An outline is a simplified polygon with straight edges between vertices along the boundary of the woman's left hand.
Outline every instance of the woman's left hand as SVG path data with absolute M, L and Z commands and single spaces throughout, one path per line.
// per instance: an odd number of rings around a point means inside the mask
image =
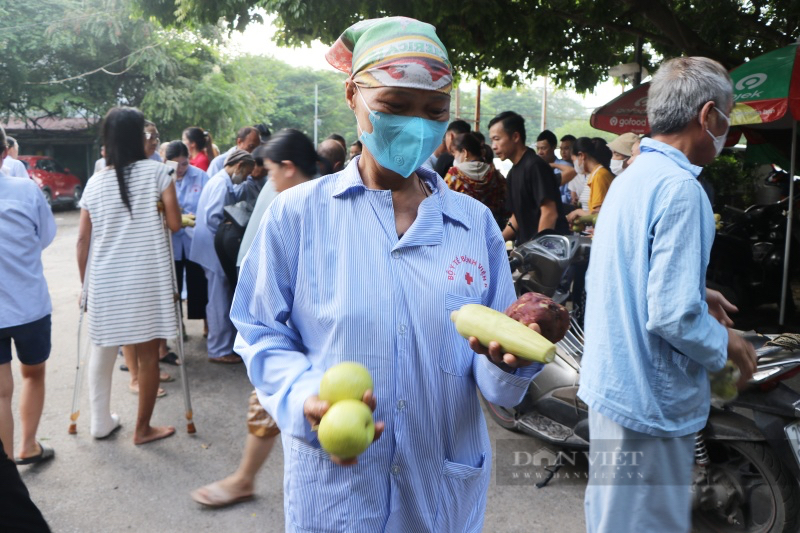
M 495 341 L 491 341 L 487 347 L 483 346 L 476 337 L 469 337 L 469 342 L 470 348 L 475 352 L 489 358 L 494 364 L 498 365 L 505 364 L 512 368 L 518 368 L 528 366 L 535 362 L 525 359 L 519 358 L 509 353 L 504 353 L 500 344 Z M 542 333 L 538 325 L 533 323 L 528 326 L 538 333 Z

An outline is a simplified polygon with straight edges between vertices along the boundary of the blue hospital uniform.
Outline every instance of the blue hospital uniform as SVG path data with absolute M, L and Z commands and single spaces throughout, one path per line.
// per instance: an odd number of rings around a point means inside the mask
M 478 390 L 491 402 L 512 407 L 520 402 L 541 365 L 535 364 L 509 373 L 471 350 L 450 321 L 450 313 L 471 302 L 502 310 L 516 300 L 503 240 L 490 210 L 471 198 L 454 192 L 433 172 L 422 167 L 416 171 L 434 192 L 419 205 L 416 221 L 400 239 L 396 233 L 391 191 L 365 188 L 355 159 L 344 171 L 285 190 L 272 202 L 243 261 L 231 315 L 239 331 L 235 349 L 244 359 L 260 400 L 281 427 L 285 460 L 284 501 L 287 531 L 435 533 L 478 532 L 482 529 L 491 464 L 491 444 L 478 396 Z M 322 449 L 303 414 L 303 402 L 317 391 L 324 370 L 347 359 L 367 366 L 374 380 L 377 403 L 375 419 L 386 423 L 384 434 L 359 457 L 357 466 L 345 468 L 334 465 Z
M 586 283 L 585 345 L 579 395 L 590 408 L 591 452 L 595 453 L 605 446 L 626 448 L 633 441 L 645 455 L 644 476 L 639 483 L 618 483 L 592 477 L 605 471 L 602 466 L 590 466 L 590 479 L 586 495 L 586 518 L 588 532 L 689 531 L 689 492 L 692 458 L 692 435 L 705 426 L 709 412 L 710 396 L 707 372 L 721 369 L 727 357 L 728 331 L 709 314 L 705 298 L 705 276 L 715 232 L 713 213 L 707 197 L 696 178 L 701 169 L 691 164 L 681 151 L 653 139 L 642 139 L 640 157 L 611 183 L 595 231 Z M 663 524 L 662 528 L 652 529 L 651 524 Z
M 196 225 L 189 258 L 203 267 L 208 283 L 208 302 L 206 308 L 206 317 L 208 321 L 208 335 L 207 342 L 209 358 L 216 358 L 231 354 L 236 333 L 229 315 L 233 293 L 233 289 L 223 271 L 214 246 L 214 237 L 224 217 L 223 210 L 224 206 L 235 203 L 234 185 L 224 169 L 209 180 L 203 189 L 199 199 L 196 216 Z
M 175 181 L 177 197 L 182 214 L 197 214 L 199 201 L 203 189 L 209 180 L 208 175 L 199 168 L 189 165 L 182 179 Z M 177 261 L 190 257 L 192 239 L 194 232 L 194 228 L 190 227 L 185 227 L 172 235 L 174 258 Z

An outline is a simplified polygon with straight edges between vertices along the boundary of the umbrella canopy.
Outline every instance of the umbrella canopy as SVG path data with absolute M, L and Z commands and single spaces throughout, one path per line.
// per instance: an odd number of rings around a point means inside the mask
M 800 119 L 800 46 L 796 43 L 760 56 L 735 69 L 731 74 L 734 85 L 734 99 L 736 103 L 731 114 L 732 126 L 738 126 L 745 135 L 748 144 L 746 156 L 749 161 L 756 163 L 774 163 L 787 170 L 791 167 L 790 156 L 793 137 L 791 133 L 792 123 Z
M 641 134 L 648 133 L 650 129 L 647 120 L 647 96 L 649 88 L 649 83 L 644 83 L 627 91 L 618 97 L 598 108 L 592 114 L 590 120 L 591 126 L 601 130 L 619 134 L 630 132 Z
M 640 135 L 650 133 L 649 123 L 647 117 L 647 100 L 650 83 L 646 82 L 629 90 L 606 104 L 594 110 L 590 119 L 591 126 L 597 129 L 617 134 L 632 132 Z M 726 146 L 734 146 L 741 137 L 741 131 L 737 129 L 732 129 L 726 142 Z
M 760 55 L 732 71 L 731 76 L 734 87 L 734 107 L 731 113 L 731 129 L 726 145 L 735 144 L 743 132 L 748 140 L 747 157 L 752 160 L 779 164 L 782 168 L 788 168 L 791 176 L 795 176 L 795 164 L 797 157 L 797 124 L 800 119 L 800 42 Z M 593 111 L 590 121 L 591 127 L 619 134 L 630 132 L 641 134 L 648 133 L 650 129 L 647 119 L 647 99 L 650 83 L 643 83 Z M 779 323 L 783 325 L 788 289 L 789 261 L 793 211 L 793 202 L 789 202 L 784 260 L 783 287 Z M 794 179 L 790 183 L 790 197 L 794 198 Z
M 731 126 L 753 126 L 757 129 L 763 129 L 759 125 L 767 125 L 764 129 L 790 129 L 792 120 L 800 120 L 800 44 L 795 44 L 764 54 L 736 68 L 731 74 L 734 85 L 734 100 L 736 104 L 731 115 Z M 649 83 L 644 83 L 627 91 L 594 111 L 589 122 L 594 128 L 619 134 L 630 132 L 641 134 L 649 132 L 646 107 Z
M 784 158 L 788 156 L 790 182 L 789 197 L 794 198 L 794 182 L 797 141 L 797 122 L 800 118 L 800 42 L 761 55 L 735 69 L 731 74 L 734 87 L 734 108 L 731 114 L 731 125 L 741 126 L 748 140 L 748 153 L 763 151 L 766 147 L 772 150 L 766 155 L 785 168 L 787 163 Z M 782 294 L 778 324 L 784 325 L 786 299 L 790 296 L 789 283 L 789 265 L 794 201 L 789 201 L 788 206 Z M 773 150 L 779 143 L 785 146 L 783 150 Z
M 731 124 L 735 126 L 768 124 L 767 129 L 791 128 L 791 121 L 800 120 L 800 45 L 796 43 L 762 55 L 742 65 L 731 72 L 731 76 L 734 86 L 734 97 L 735 105 L 731 115 Z

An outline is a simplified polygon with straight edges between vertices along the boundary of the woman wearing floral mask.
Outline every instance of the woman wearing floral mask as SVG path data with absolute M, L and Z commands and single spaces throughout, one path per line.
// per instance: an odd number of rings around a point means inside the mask
M 491 159 L 486 159 L 484 155 L 484 144 L 475 132 L 456 135 L 453 140 L 453 146 L 455 153 L 454 165 L 447 173 L 444 178 L 450 189 L 467 195 L 481 202 L 491 210 L 500 228 L 504 227 L 508 220 L 509 214 L 506 208 L 506 180 L 495 168 Z
M 452 73 L 445 49 L 432 26 L 406 17 L 364 20 L 346 30 L 327 55 L 328 62 L 349 74 L 344 95 L 355 116 L 364 150 L 343 171 L 284 191 L 271 205 L 242 265 L 230 317 L 239 331 L 234 349 L 243 357 L 260 400 L 281 428 L 284 456 L 286 531 L 371 531 L 457 532 L 481 530 L 490 476 L 491 446 L 476 389 L 492 402 L 516 406 L 541 366 L 518 360 L 493 343 L 487 348 L 459 336 L 448 316 L 466 303 L 480 303 L 502 311 L 516 299 L 501 234 L 490 210 L 476 200 L 450 190 L 444 180 L 421 166 L 440 143 L 448 123 Z M 329 406 L 317 397 L 324 370 L 347 359 L 367 366 L 375 386 L 361 398 L 374 412 L 376 441 L 356 459 L 344 460 L 322 451 L 314 429 Z

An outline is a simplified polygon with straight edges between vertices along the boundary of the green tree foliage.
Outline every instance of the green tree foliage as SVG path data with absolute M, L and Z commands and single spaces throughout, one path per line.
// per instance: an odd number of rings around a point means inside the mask
M 272 110 L 268 82 L 259 86 L 263 93 L 257 96 L 238 80 L 243 75 L 235 66 L 226 64 L 218 51 L 221 33 L 213 27 L 199 28 L 193 31 L 164 30 L 156 21 L 137 16 L 131 9 L 131 3 L 123 0 L 47 0 L 40 2 L 10 2 L 0 7 L 0 19 L 9 25 L 0 30 L 0 72 L 0 118 L 16 117 L 33 119 L 44 116 L 99 118 L 114 105 L 128 105 L 140 107 L 147 117 L 157 123 L 164 138 L 179 138 L 181 130 L 188 125 L 197 125 L 212 131 L 216 136 L 231 137 L 241 124 L 251 123 Z
M 255 17 L 252 7 L 260 7 L 277 15 L 278 43 L 294 45 L 318 39 L 331 44 L 345 28 L 360 19 L 394 15 L 410 16 L 433 24 L 449 50 L 451 59 L 461 74 L 508 86 L 521 79 L 547 74 L 560 86 L 572 85 L 579 91 L 589 90 L 606 78 L 608 66 L 633 61 L 637 37 L 647 43 L 645 63 L 653 71 L 656 56 L 700 55 L 715 58 L 730 69 L 759 54 L 792 43 L 800 31 L 800 3 L 796 0 L 437 0 L 265 0 L 136 0 L 145 12 L 156 16 L 166 23 L 214 23 L 221 17 L 242 28 Z
M 529 87 L 522 84 L 511 88 L 500 87 L 483 90 L 481 96 L 481 109 L 480 128 L 484 135 L 488 134 L 488 123 L 495 116 L 504 111 L 515 111 L 525 119 L 529 143 L 533 143 L 541 128 L 543 91 L 541 87 Z M 546 128 L 554 132 L 566 124 L 578 121 L 588 122 L 589 111 L 564 91 L 548 91 Z M 459 96 L 460 117 L 474 125 L 475 105 L 476 95 L 475 91 L 461 89 Z M 451 100 L 451 119 L 456 117 L 455 95 Z
M 318 128 L 319 141 L 333 133 L 337 133 L 345 137 L 348 142 L 356 140 L 357 135 L 355 118 L 345 100 L 344 75 L 333 71 L 323 71 L 294 67 L 275 59 L 261 56 L 244 56 L 233 61 L 233 66 L 246 74 L 246 84 L 259 95 L 256 100 L 270 98 L 274 103 L 270 109 L 264 109 L 264 117 L 271 125 L 273 132 L 285 128 L 294 128 L 304 132 L 313 140 L 314 122 L 314 103 L 315 85 L 318 85 L 318 115 L 320 122 Z
M 313 138 L 315 84 L 319 89 L 318 109 L 320 141 L 332 133 L 342 134 L 350 143 L 357 138 L 356 121 L 344 98 L 344 73 L 299 68 L 269 57 L 244 55 L 235 58 L 220 53 L 221 33 L 213 27 L 197 27 L 191 30 L 164 29 L 158 21 L 137 15 L 125 0 L 47 0 L 39 3 L 17 2 L 0 7 L 0 20 L 19 21 L 0 30 L 0 47 L 8 52 L 0 55 L 0 119 L 14 117 L 35 119 L 42 116 L 100 118 L 114 105 L 135 105 L 157 124 L 163 140 L 178 139 L 186 126 L 195 125 L 208 129 L 221 149 L 233 144 L 236 131 L 244 125 L 267 122 L 274 131 L 285 128 L 297 128 Z M 539 129 L 541 118 L 541 88 L 524 87 L 487 89 L 484 84 L 481 125 L 484 133 L 489 120 L 498 113 L 511 108 L 526 117 L 531 133 Z M 560 91 L 548 94 L 548 128 L 554 129 L 567 120 L 587 117 L 586 111 Z M 461 116 L 470 120 L 474 117 L 475 91 L 461 90 Z M 454 98 L 452 117 L 456 117 Z
M 726 204 L 742 208 L 748 207 L 752 203 L 754 196 L 754 181 L 753 174 L 757 165 L 746 162 L 743 153 L 726 150 L 711 163 L 704 167 L 700 177 L 706 179 L 712 186 L 715 192 L 715 200 L 718 205 Z
M 554 132 L 559 139 L 564 135 L 571 134 L 577 138 L 582 137 L 599 137 L 604 139 L 607 141 L 611 141 L 617 137 L 617 134 L 596 129 L 590 126 L 589 122 L 586 118 L 569 121 L 556 128 Z

